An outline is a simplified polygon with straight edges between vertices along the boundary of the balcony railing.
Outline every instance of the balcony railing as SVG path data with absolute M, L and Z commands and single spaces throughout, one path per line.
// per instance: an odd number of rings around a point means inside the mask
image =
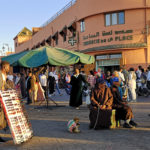
M 77 0 L 73 0 L 71 1 L 64 7 L 58 12 L 47 21 L 40 27 L 45 27 L 46 26 L 51 22 L 54 20 L 65 11 L 71 7 L 75 4 Z

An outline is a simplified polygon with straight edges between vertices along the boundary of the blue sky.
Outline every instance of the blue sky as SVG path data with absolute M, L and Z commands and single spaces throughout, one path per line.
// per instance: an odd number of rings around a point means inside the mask
M 14 49 L 14 45 L 13 38 L 25 27 L 32 29 L 32 27 L 38 27 L 40 26 L 53 16 L 56 13 L 60 10 L 72 0 L 0 0 L 0 50 L 2 50 L 2 47 L 4 43 L 8 44 L 10 48 L 11 47 L 13 51 Z M 7 50 L 7 46 L 5 46 L 6 48 Z

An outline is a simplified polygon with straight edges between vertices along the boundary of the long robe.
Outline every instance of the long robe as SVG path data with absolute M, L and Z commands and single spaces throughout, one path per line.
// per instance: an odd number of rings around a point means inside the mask
M 55 83 L 55 78 L 53 76 L 49 76 L 48 78 L 49 86 L 49 94 L 53 94 L 55 91 L 54 87 Z
M 44 101 L 45 99 L 44 91 L 42 87 L 40 82 L 39 81 L 38 86 L 37 99 L 37 101 Z
M 112 108 L 115 109 L 116 109 L 116 120 L 125 120 L 133 118 L 133 113 L 131 107 L 127 105 L 127 103 L 121 99 L 120 94 L 118 90 L 117 86 L 113 86 L 111 90 L 112 90 L 113 98 L 114 96 L 113 104 Z
M 82 93 L 83 87 L 82 83 L 85 82 L 83 83 L 87 83 L 87 82 L 84 76 L 80 74 L 79 73 L 78 77 L 73 76 L 72 75 L 70 84 L 72 85 L 70 97 L 70 101 L 69 105 L 73 107 L 80 107 L 78 106 L 82 105 Z
M 104 85 L 103 88 L 100 88 L 98 84 L 97 87 L 96 87 L 92 90 L 91 97 L 91 102 L 89 118 L 90 120 L 90 128 L 100 129 L 103 128 L 109 128 L 111 125 L 112 106 L 113 101 L 113 97 L 110 89 Z M 97 105 L 98 102 L 99 104 L 100 105 L 105 106 L 105 109 L 99 109 Z
M 25 98 L 26 96 L 26 88 L 25 84 L 26 80 L 25 82 L 25 76 L 23 75 L 21 75 L 20 81 L 20 85 L 22 98 Z

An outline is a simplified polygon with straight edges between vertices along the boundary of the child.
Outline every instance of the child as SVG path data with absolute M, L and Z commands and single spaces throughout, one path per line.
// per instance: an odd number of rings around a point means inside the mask
M 68 129 L 69 132 L 74 133 L 80 133 L 80 130 L 78 129 L 80 125 L 79 120 L 79 118 L 75 117 L 74 119 L 69 121 L 67 125 Z
M 89 107 L 90 103 L 91 105 L 90 96 L 91 90 L 89 90 L 89 88 L 85 86 L 83 89 L 83 95 L 85 99 L 85 101 L 88 107 Z

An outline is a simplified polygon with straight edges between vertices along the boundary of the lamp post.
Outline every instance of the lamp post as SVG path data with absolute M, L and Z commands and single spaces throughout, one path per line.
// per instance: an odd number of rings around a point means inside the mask
M 2 54 L 2 56 L 5 56 L 5 48 L 3 43 L 2 51 L 3 49 Z
M 8 54 L 5 52 L 9 52 L 9 44 L 5 43 L 3 43 L 3 47 L 2 48 L 5 56 Z M 7 45 L 7 49 L 6 51 L 6 47 Z
M 9 53 L 9 44 L 5 43 L 4 42 L 5 47 L 6 45 L 8 49 L 7 50 Z
M 2 51 L 0 51 L 0 55 L 2 56 L 6 56 L 8 54 L 6 53 L 10 51 L 11 52 L 12 52 L 12 48 L 8 46 L 10 45 L 6 43 L 3 43 L 2 46 Z

